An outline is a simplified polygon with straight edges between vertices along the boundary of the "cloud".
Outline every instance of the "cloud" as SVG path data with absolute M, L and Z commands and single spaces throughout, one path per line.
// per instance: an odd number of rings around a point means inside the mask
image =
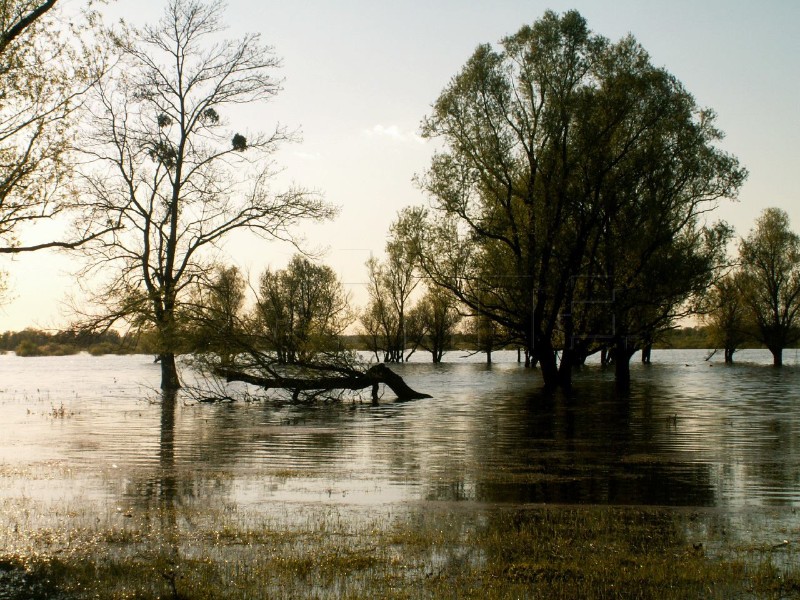
M 383 138 L 387 138 L 393 141 L 403 143 L 412 142 L 424 145 L 425 141 L 415 132 L 402 130 L 399 126 L 395 125 L 386 126 L 377 124 L 371 128 L 364 130 L 364 134 L 370 137 Z
M 313 161 L 321 159 L 322 155 L 319 153 L 308 153 L 300 151 L 296 151 L 298 152 L 294 152 L 294 156 L 300 159 L 305 160 Z

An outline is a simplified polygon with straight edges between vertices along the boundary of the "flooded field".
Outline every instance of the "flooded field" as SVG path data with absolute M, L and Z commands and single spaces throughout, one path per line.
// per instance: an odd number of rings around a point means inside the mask
M 468 538 L 471 531 L 492 532 L 492 516 L 529 508 L 561 507 L 570 512 L 632 510 L 681 515 L 680 534 L 712 553 L 733 541 L 758 548 L 793 548 L 800 540 L 800 395 L 800 368 L 794 349 L 786 352 L 784 369 L 772 369 L 767 351 L 741 351 L 734 366 L 705 360 L 705 351 L 655 351 L 650 366 L 632 363 L 632 392 L 624 399 L 614 395 L 613 373 L 589 364 L 577 375 L 574 395 L 550 397 L 540 394 L 540 376 L 516 363 L 516 353 L 496 353 L 493 366 L 452 352 L 440 366 L 418 361 L 394 367 L 413 388 L 433 395 L 431 399 L 396 403 L 388 390 L 376 407 L 367 402 L 297 406 L 267 402 L 199 404 L 182 395 L 165 403 L 156 389 L 160 371 L 149 356 L 22 358 L 0 355 L 0 421 L 0 537 L 21 556 L 34 551 L 45 535 L 65 548 L 87 532 L 129 532 L 128 549 L 145 530 L 172 531 L 172 546 L 185 555 L 202 554 L 204 536 L 226 528 L 248 536 L 257 531 L 331 533 L 376 531 L 392 523 L 404 523 L 408 532 L 435 513 L 450 525 L 453 539 Z M 463 562 L 485 560 L 454 549 Z M 781 555 L 783 563 L 797 561 L 794 553 Z M 320 596 L 340 597 L 335 586 Z M 166 585 L 164 575 L 152 585 Z

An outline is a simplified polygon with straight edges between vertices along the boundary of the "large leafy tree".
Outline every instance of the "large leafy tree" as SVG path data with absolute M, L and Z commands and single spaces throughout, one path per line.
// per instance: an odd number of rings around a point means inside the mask
M 755 321 L 757 338 L 772 352 L 774 366 L 781 366 L 783 349 L 800 339 L 800 331 L 798 327 L 798 314 L 800 310 L 800 236 L 791 230 L 787 212 L 777 208 L 767 208 L 762 213 L 748 236 L 741 240 L 739 248 L 742 272 L 740 289 Z
M 627 363 L 634 347 L 681 312 L 676 308 L 710 279 L 727 235 L 725 227 L 706 227 L 706 215 L 720 198 L 734 196 L 745 174 L 734 159 L 713 146 L 722 134 L 713 126 L 713 112 L 700 110 L 691 96 L 672 75 L 651 65 L 648 55 L 631 36 L 614 43 L 590 32 L 584 19 L 574 10 L 560 16 L 553 12 L 502 41 L 499 49 L 482 44 L 440 95 L 422 126 L 423 135 L 443 144 L 418 184 L 431 196 L 433 212 L 418 211 L 422 269 L 438 284 L 451 290 L 471 310 L 492 320 L 512 334 L 541 366 L 546 386 L 570 385 L 572 368 L 586 353 L 605 345 L 614 345 L 619 362 Z M 630 374 L 623 368 L 617 373 L 624 383 Z
M 239 106 L 267 101 L 280 91 L 280 83 L 273 75 L 280 62 L 255 33 L 232 40 L 222 40 L 222 3 L 169 0 L 161 21 L 140 31 L 124 31 L 115 35 L 119 58 L 117 68 L 96 86 L 92 136 L 84 149 L 87 165 L 84 171 L 84 222 L 97 227 L 107 223 L 113 231 L 85 249 L 89 257 L 88 275 L 101 274 L 103 286 L 95 297 L 102 307 L 94 322 L 107 325 L 122 318 L 146 323 L 157 333 L 162 369 L 161 388 L 174 389 L 180 386 L 175 361 L 180 342 L 178 317 L 192 285 L 209 277 L 222 243 L 235 231 L 246 231 L 267 239 L 292 239 L 290 228 L 303 219 L 324 219 L 334 212 L 316 195 L 298 187 L 277 193 L 269 188 L 274 175 L 270 157 L 282 142 L 292 141 L 293 135 L 279 125 L 266 134 L 238 131 L 229 124 Z

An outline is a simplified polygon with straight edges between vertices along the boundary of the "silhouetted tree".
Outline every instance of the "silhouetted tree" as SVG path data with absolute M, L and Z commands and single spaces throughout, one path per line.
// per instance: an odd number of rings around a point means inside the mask
M 703 319 L 708 328 L 710 341 L 716 348 L 723 347 L 725 363 L 733 363 L 733 356 L 736 351 L 747 339 L 752 331 L 749 311 L 744 296 L 742 271 L 735 270 L 730 272 L 718 280 L 710 287 L 704 300 L 705 312 Z
M 773 356 L 773 364 L 781 367 L 783 349 L 800 339 L 797 321 L 800 304 L 800 236 L 791 231 L 787 212 L 777 208 L 767 208 L 762 213 L 748 236 L 741 240 L 739 249 L 742 268 L 741 287 L 745 301 L 749 307 L 756 325 L 757 339 L 769 348 Z
M 236 40 L 220 40 L 223 3 L 203 3 L 192 0 L 169 0 L 161 22 L 138 31 L 125 31 L 116 35 L 120 58 L 113 72 L 95 87 L 91 141 L 84 148 L 83 222 L 93 225 L 108 223 L 115 229 L 85 249 L 90 260 L 82 280 L 94 280 L 87 276 L 102 271 L 105 286 L 93 295 L 102 312 L 86 318 L 101 327 L 121 319 L 134 320 L 156 331 L 162 368 L 161 387 L 169 390 L 180 386 L 174 358 L 182 343 L 178 318 L 192 285 L 209 277 L 221 243 L 235 231 L 247 231 L 266 239 L 291 239 L 290 228 L 305 219 L 326 219 L 334 213 L 316 194 L 297 188 L 275 194 L 268 188 L 273 176 L 270 156 L 281 144 L 294 138 L 280 125 L 268 134 L 251 133 L 246 137 L 229 127 L 226 109 L 268 100 L 278 93 L 281 84 L 272 74 L 280 64 L 270 48 L 262 45 L 257 34 L 247 34 Z
M 590 32 L 584 19 L 575 10 L 559 15 L 548 11 L 539 21 L 502 40 L 499 50 L 482 44 L 440 95 L 422 126 L 423 135 L 442 143 L 427 172 L 416 180 L 432 199 L 433 211 L 418 210 L 408 217 L 415 218 L 421 269 L 435 283 L 452 291 L 470 311 L 487 317 L 514 335 L 540 364 L 546 387 L 570 386 L 572 366 L 581 363 L 589 345 L 612 344 L 625 363 L 617 372 L 625 386 L 627 360 L 643 338 L 682 311 L 679 306 L 708 279 L 724 238 L 725 227 L 704 229 L 706 216 L 720 198 L 734 196 L 745 175 L 735 159 L 713 147 L 722 135 L 713 125 L 714 113 L 697 108 L 693 98 L 671 74 L 650 64 L 648 55 L 630 35 L 615 44 Z M 592 323 L 615 323 L 598 332 Z M 670 275 L 663 285 L 651 286 L 662 275 Z
M 416 324 L 414 328 L 420 335 L 419 346 L 423 349 L 430 352 L 434 363 L 440 363 L 446 350 L 451 349 L 453 336 L 456 328 L 461 319 L 455 299 L 451 292 L 442 288 L 434 287 L 429 287 L 424 296 L 415 304 L 408 319 Z
M 340 344 L 339 337 L 354 320 L 349 305 L 349 299 L 340 281 L 331 267 L 312 263 L 308 258 L 296 254 L 285 269 L 273 271 L 268 269 L 260 278 L 257 301 L 250 334 L 255 336 L 258 346 L 275 351 L 279 364 L 311 363 L 319 353 L 336 351 Z

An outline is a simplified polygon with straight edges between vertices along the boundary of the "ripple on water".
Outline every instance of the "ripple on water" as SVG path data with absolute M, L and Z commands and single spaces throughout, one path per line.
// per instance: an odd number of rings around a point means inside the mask
M 378 406 L 360 403 L 307 408 L 263 403 L 196 405 L 180 400 L 167 406 L 149 384 L 158 382 L 158 369 L 149 356 L 20 358 L 10 355 L 0 356 L 0 416 L 7 428 L 0 442 L 0 476 L 4 495 L 27 494 L 115 502 L 124 497 L 140 503 L 167 494 L 190 500 L 211 494 L 223 501 L 265 506 L 271 502 L 390 503 L 410 500 L 674 505 L 730 507 L 800 505 L 799 371 L 792 363 L 780 370 L 770 368 L 764 353 L 741 352 L 742 363 L 731 367 L 704 361 L 705 352 L 664 351 L 653 353 L 654 365 L 633 364 L 633 390 L 627 398 L 616 397 L 610 373 L 591 363 L 577 374 L 574 394 L 549 397 L 540 392 L 539 374 L 515 363 L 515 353 L 496 353 L 493 366 L 451 355 L 449 364 L 411 363 L 395 367 L 414 387 L 433 395 L 433 399 L 395 404 L 386 393 Z

